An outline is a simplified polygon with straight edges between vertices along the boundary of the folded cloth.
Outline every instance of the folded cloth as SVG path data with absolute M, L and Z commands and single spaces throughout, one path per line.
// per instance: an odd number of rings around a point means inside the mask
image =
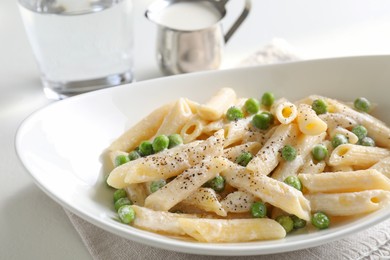
M 204 260 L 227 259 L 243 259 L 247 260 L 270 259 L 285 260 L 328 259 L 332 260 L 341 259 L 390 259 L 390 219 L 369 229 L 344 239 L 313 248 L 284 253 L 261 256 L 235 257 L 224 257 L 192 255 L 154 248 L 128 240 L 101 229 L 87 222 L 75 215 L 65 210 L 70 220 L 73 224 L 93 258 L 98 260 L 145 259 L 168 259 L 172 260 L 181 259 L 197 259 Z M 298 56 L 294 54 L 290 45 L 285 41 L 281 39 L 276 39 L 253 54 L 242 61 L 238 66 L 247 66 L 299 60 Z
M 225 257 L 194 255 L 159 249 L 140 244 L 115 235 L 97 227 L 85 221 L 72 213 L 65 211 L 94 259 L 99 260 L 146 259 L 193 260 L 197 259 L 202 260 L 232 259 L 253 260 L 301 260 L 324 259 L 330 260 L 347 259 L 355 260 L 362 259 L 390 259 L 390 219 L 371 228 L 343 239 L 313 248 L 284 253 L 260 256 L 234 257 Z

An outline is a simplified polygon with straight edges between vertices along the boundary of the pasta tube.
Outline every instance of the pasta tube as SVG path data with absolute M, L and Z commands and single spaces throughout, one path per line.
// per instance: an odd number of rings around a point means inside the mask
M 313 211 L 322 211 L 330 215 L 335 216 L 352 216 L 367 213 L 378 210 L 389 205 L 390 203 L 390 192 L 381 190 L 368 190 L 366 191 L 348 193 L 326 194 L 310 194 L 305 197 L 310 201 L 310 203 Z
M 156 154 L 134 160 L 115 168 L 110 174 L 106 182 L 111 186 L 118 189 L 126 187 L 128 184 L 145 182 L 173 177 L 179 174 L 192 165 L 197 164 L 206 157 L 206 152 L 208 156 L 221 156 L 223 153 L 223 143 L 224 139 L 223 134 L 223 130 L 214 133 L 216 134 L 203 141 L 199 141 L 177 146 L 173 148 L 165 150 Z
M 342 144 L 335 148 L 332 152 L 329 159 L 329 164 L 332 166 L 344 165 L 355 166 L 359 167 L 366 168 L 370 167 L 376 163 L 380 160 L 390 155 L 390 151 L 386 149 L 377 147 L 371 147 L 358 145 L 348 144 Z
M 334 112 L 340 113 L 353 119 L 359 124 L 363 125 L 368 131 L 370 133 L 370 137 L 372 137 L 378 145 L 383 147 L 390 148 L 390 128 L 384 123 L 378 119 L 366 113 L 359 112 L 344 104 L 334 99 L 327 98 L 313 95 L 306 100 L 311 100 L 319 98 L 325 99 L 328 104 L 328 107 L 331 107 Z
M 175 133 L 179 133 L 182 128 L 187 121 L 193 116 L 190 106 L 189 106 L 184 98 L 180 98 L 174 105 L 170 111 L 166 116 L 163 121 L 156 134 L 154 135 L 157 136 L 163 134 L 167 135 Z
M 250 152 L 252 155 L 257 153 L 259 150 L 261 146 L 261 144 L 257 142 L 250 142 L 246 143 L 229 148 L 225 149 L 224 152 L 224 157 L 232 161 L 236 161 L 234 160 L 241 154 L 245 152 Z
M 203 133 L 211 135 L 211 134 L 220 129 L 224 128 L 225 124 L 223 119 L 217 121 L 213 121 L 204 126 L 202 132 Z
M 357 136 L 352 132 L 344 128 L 338 127 L 337 127 L 330 131 L 330 136 L 335 136 L 337 134 L 341 134 L 347 137 L 349 143 L 354 144 L 358 143 L 359 140 Z
M 247 192 L 241 191 L 236 191 L 227 195 L 221 202 L 222 207 L 224 208 L 226 212 L 241 213 L 250 211 L 251 206 L 255 201 L 255 196 Z
M 370 168 L 371 169 L 375 169 L 377 170 L 386 176 L 386 177 L 390 179 L 390 157 L 388 157 L 381 159 L 381 160 Z
M 238 165 L 231 163 L 227 169 L 221 172 L 221 175 L 225 177 L 226 181 L 232 186 L 244 191 L 248 192 L 264 201 L 269 203 L 274 206 L 278 207 L 289 213 L 297 216 L 302 219 L 309 220 L 310 218 L 310 205 L 301 192 L 291 186 L 262 174 L 254 174 L 247 171 L 245 167 L 241 167 Z
M 268 175 L 278 164 L 280 160 L 280 155 L 279 150 L 283 148 L 284 145 L 288 143 L 297 136 L 297 126 L 294 124 L 289 124 L 287 125 L 282 125 L 278 126 L 274 133 L 256 155 L 249 163 L 247 167 L 250 171 L 255 172 L 261 174 Z
M 308 105 L 304 104 L 300 104 L 298 107 L 298 112 L 297 119 L 299 130 L 303 133 L 307 135 L 318 135 L 326 131 L 327 129 L 327 124 L 319 118 L 313 109 Z
M 134 209 L 136 216 L 133 223 L 134 226 L 142 229 L 157 232 L 161 232 L 173 235 L 185 235 L 186 233 L 181 227 L 180 222 L 179 224 L 179 219 L 188 218 L 196 218 L 196 215 L 186 214 L 180 214 L 161 211 L 156 211 L 143 207 L 132 205 L 133 210 Z
M 216 192 L 213 189 L 209 188 L 200 188 L 194 192 L 188 197 L 181 202 L 185 204 L 194 206 L 207 212 L 213 212 L 218 215 L 223 217 L 227 215 L 226 211 L 218 200 Z
M 174 103 L 169 103 L 158 108 L 152 112 L 135 125 L 129 129 L 113 142 L 107 150 L 114 151 L 123 151 L 128 152 L 132 150 L 142 141 L 150 139 L 157 131 L 161 125 L 165 117 L 173 107 Z
M 244 135 L 248 130 L 248 126 L 250 122 L 250 118 L 246 119 L 242 119 L 237 121 L 233 121 L 228 124 L 226 124 L 224 128 L 225 132 L 225 140 L 224 147 L 228 147 L 230 145 L 241 142 Z
M 190 236 L 201 242 L 240 242 L 258 240 L 262 240 L 279 239 L 285 237 L 286 233 L 283 227 L 279 223 L 274 220 L 266 218 L 258 219 L 198 219 L 180 218 L 179 223 L 180 227 Z
M 299 172 L 302 173 L 310 173 L 314 174 L 315 173 L 319 173 L 323 172 L 326 166 L 326 165 L 325 161 L 315 162 L 313 160 L 310 155 L 305 160 L 305 162 Z
M 283 98 L 276 101 L 271 107 L 271 113 L 275 115 L 276 119 L 282 124 L 288 124 L 294 121 L 298 114 L 297 108 L 295 105 Z
M 204 120 L 206 120 L 211 121 L 220 119 L 226 112 L 229 107 L 235 104 L 237 96 L 234 90 L 230 88 L 221 88 L 207 103 L 199 106 L 198 109 L 198 115 Z
M 138 183 L 134 184 L 130 184 L 126 187 L 124 188 L 130 200 L 136 205 L 143 206 L 146 198 L 147 196 L 147 192 L 144 184 L 142 183 Z
M 272 177 L 278 180 L 282 181 L 289 176 L 296 176 L 301 168 L 305 162 L 305 158 L 309 156 L 312 149 L 315 145 L 323 141 L 326 135 L 327 134 L 323 133 L 319 135 L 301 135 L 298 139 L 296 146 L 297 152 L 297 156 L 294 160 L 290 161 L 281 161 L 279 165 L 276 169 L 272 175 Z
M 343 114 L 339 113 L 325 113 L 318 116 L 328 125 L 328 130 L 331 131 L 332 131 L 337 127 L 346 128 L 344 129 L 350 128 L 353 126 L 357 125 L 357 122 L 352 118 Z
M 145 206 L 152 209 L 166 211 L 168 210 L 189 196 L 209 180 L 213 178 L 222 170 L 227 166 L 226 162 L 227 160 L 220 157 L 216 157 L 214 158 L 207 158 L 200 163 L 186 170 L 160 189 L 148 196 L 145 201 Z
M 203 129 L 207 123 L 206 121 L 200 119 L 198 115 L 195 115 L 187 121 L 182 128 L 180 132 L 181 137 L 182 136 L 184 143 L 188 143 L 194 140 L 202 134 L 203 130 Z
M 299 174 L 298 176 L 304 186 L 311 193 L 322 192 L 326 193 L 345 192 L 350 192 L 366 190 L 381 189 L 386 190 L 390 190 L 390 179 L 387 178 L 382 174 L 376 170 L 369 169 L 367 170 L 362 170 L 346 172 L 328 172 L 320 174 Z

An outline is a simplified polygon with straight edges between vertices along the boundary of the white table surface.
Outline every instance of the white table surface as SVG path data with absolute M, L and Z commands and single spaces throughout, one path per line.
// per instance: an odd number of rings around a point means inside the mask
M 0 7 L 0 173 L 2 177 L 0 183 L 0 259 L 91 259 L 90 255 L 61 207 L 37 188 L 17 157 L 14 147 L 14 139 L 16 131 L 21 122 L 32 112 L 50 103 L 43 94 L 38 70 L 21 21 L 15 0 L 0 0 Z M 390 54 L 390 1 L 339 0 L 321 1 L 301 0 L 291 1 L 287 0 L 269 1 L 253 0 L 252 12 L 242 27 L 231 39 L 226 48 L 224 68 L 233 66 L 275 37 L 282 38 L 289 42 L 300 56 L 307 59 L 357 55 Z M 163 76 L 158 69 L 154 59 L 154 50 L 155 26 L 144 18 L 143 13 L 150 0 L 135 0 L 135 78 L 139 81 Z M 229 15 L 233 16 L 241 5 L 240 0 L 232 0 L 229 4 Z

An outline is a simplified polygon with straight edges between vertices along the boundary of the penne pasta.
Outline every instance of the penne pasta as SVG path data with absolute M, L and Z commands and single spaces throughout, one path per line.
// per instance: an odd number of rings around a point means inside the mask
M 210 121 L 213 120 L 217 120 L 219 119 L 226 113 L 227 109 L 235 104 L 237 96 L 234 90 L 230 88 L 222 88 L 205 104 L 199 106 L 197 112 L 201 119 Z
M 327 124 L 318 117 L 314 110 L 308 105 L 304 104 L 300 104 L 298 107 L 298 112 L 297 119 L 299 130 L 303 133 L 307 135 L 318 135 L 326 131 L 327 129 Z
M 208 124 L 203 126 L 202 133 L 204 133 L 210 135 L 217 131 L 218 130 L 223 129 L 225 125 L 224 120 L 221 119 L 217 121 L 213 121 L 209 123 Z
M 209 188 L 200 188 L 194 192 L 181 202 L 185 204 L 194 206 L 207 212 L 212 212 L 218 215 L 223 217 L 227 216 L 227 213 L 219 201 L 216 193 L 213 189 Z
M 224 157 L 232 161 L 235 161 L 237 157 L 241 154 L 245 152 L 250 152 L 252 155 L 257 153 L 259 150 L 261 146 L 261 144 L 257 142 L 249 142 L 229 148 L 225 149 L 224 152 Z
M 231 163 L 227 169 L 221 172 L 221 175 L 225 177 L 226 181 L 232 186 L 244 191 L 248 192 L 264 201 L 274 206 L 278 207 L 291 214 L 293 214 L 303 219 L 308 220 L 310 219 L 310 205 L 301 192 L 291 186 L 262 174 L 254 174 L 247 171 L 245 167 L 241 167 Z
M 304 165 L 302 167 L 299 172 L 302 173 L 312 173 L 312 174 L 316 173 L 320 173 L 324 171 L 326 166 L 326 165 L 325 161 L 316 162 L 310 157 L 312 156 L 307 156 L 309 157 L 306 157 Z
M 294 103 L 282 97 L 274 101 L 271 92 L 263 96 L 268 106 L 259 104 L 255 99 L 247 103 L 248 98 L 238 98 L 233 88 L 222 88 L 203 105 L 184 97 L 158 108 L 112 143 L 104 153 L 104 171 L 111 171 L 106 182 L 116 189 L 125 189 L 115 192 L 114 200 L 127 196 L 134 204 L 124 206 L 117 212 L 121 221 L 142 229 L 201 242 L 226 243 L 284 238 L 290 229 L 280 223 L 291 220 L 294 225 L 293 230 L 303 227 L 305 223 L 295 218 L 311 222 L 313 226 L 321 229 L 327 227 L 327 223 L 317 224 L 317 212 L 334 217 L 330 218 L 331 222 L 338 221 L 337 216 L 352 216 L 369 213 L 390 206 L 390 130 L 384 123 L 368 114 L 357 111 L 345 104 L 336 100 L 314 95 Z M 335 138 L 336 133 L 347 137 L 347 141 Z M 252 113 L 258 111 L 270 116 L 256 116 Z M 170 138 L 154 138 L 163 134 Z
M 347 172 L 354 171 L 353 167 L 350 165 L 336 165 L 338 166 L 332 166 L 331 168 L 333 173 L 334 172 Z
M 185 214 L 181 214 L 173 213 L 162 211 L 155 211 L 151 209 L 134 205 L 132 207 L 134 210 L 137 217 L 135 219 L 133 223 L 134 226 L 142 229 L 151 231 L 173 235 L 185 235 L 186 233 L 182 228 L 179 222 L 179 219 L 190 218 L 197 218 L 197 215 Z
M 282 125 L 278 126 L 274 133 L 270 138 L 259 151 L 256 155 L 249 163 L 247 167 L 250 171 L 266 175 L 270 174 L 273 169 L 277 166 L 280 160 L 280 151 L 283 147 L 285 145 L 291 142 L 291 140 L 295 139 L 297 135 L 297 126 L 294 124 L 287 125 Z
M 178 220 L 180 226 L 186 233 L 186 234 L 201 242 L 240 242 L 258 240 L 262 240 L 279 239 L 285 237 L 286 232 L 280 224 L 274 220 L 265 218 L 261 219 L 197 219 L 183 218 Z
M 262 147 L 274 133 L 278 126 L 275 126 L 271 128 L 268 130 L 260 130 L 256 128 L 251 124 L 249 124 L 247 130 L 248 131 L 244 133 L 242 137 L 242 143 L 253 142 L 257 142 L 261 144 Z
M 383 208 L 390 205 L 390 192 L 382 190 L 368 190 L 364 191 L 347 193 L 327 194 L 310 194 L 306 196 L 310 203 L 313 211 L 321 211 L 333 216 L 354 216 L 360 214 L 369 213 Z
M 233 144 L 242 142 L 242 139 L 244 135 L 248 130 L 248 125 L 250 122 L 250 118 L 246 119 L 245 119 L 237 121 L 233 121 L 228 124 L 226 124 L 224 128 L 225 132 L 225 140 L 224 147 L 227 147 Z
M 135 184 L 130 184 L 124 188 L 126 192 L 128 197 L 132 202 L 134 205 L 143 206 L 144 206 L 145 200 L 148 195 L 144 184 L 142 183 L 137 183 Z
M 144 157 L 124 164 L 114 169 L 110 174 L 106 182 L 111 186 L 118 189 L 126 187 L 128 184 L 145 182 L 173 177 L 179 174 L 189 167 L 198 163 L 206 157 L 205 152 L 210 156 L 221 156 L 223 153 L 223 130 L 214 133 L 216 134 L 204 141 L 194 142 L 188 144 L 175 147 L 150 156 Z
M 328 107 L 330 107 L 332 112 L 340 113 L 351 118 L 356 121 L 357 124 L 361 124 L 367 129 L 371 136 L 376 142 L 379 145 L 386 148 L 390 148 L 390 128 L 384 123 L 378 119 L 366 113 L 359 112 L 344 104 L 334 99 L 327 98 L 313 95 L 307 98 L 306 101 L 310 100 L 314 100 L 320 98 L 324 99 L 328 103 Z
M 376 170 L 369 169 L 367 170 L 362 170 L 346 172 L 329 172 L 318 174 L 307 174 L 303 173 L 298 175 L 299 178 L 306 189 L 311 193 L 323 192 L 324 193 L 351 192 L 377 189 L 390 190 L 390 179 L 387 178 L 382 174 Z
M 188 143 L 194 140 L 200 136 L 203 132 L 203 128 L 206 126 L 207 122 L 203 120 L 200 119 L 198 115 L 195 115 L 187 121 L 182 128 L 180 132 L 181 137 L 182 136 L 184 143 Z
M 352 118 L 343 114 L 339 113 L 325 113 L 318 116 L 327 124 L 329 133 L 335 129 L 335 128 L 339 127 L 347 129 L 357 125 L 357 122 Z
M 227 195 L 221 202 L 222 207 L 224 208 L 226 212 L 238 213 L 242 213 L 250 211 L 251 206 L 255 201 L 255 196 L 254 196 L 250 193 L 242 191 L 236 191 Z
M 364 168 L 370 167 L 376 163 L 380 160 L 390 155 L 390 151 L 386 149 L 377 147 L 371 147 L 358 145 L 346 144 L 342 144 L 335 148 L 331 154 L 329 160 L 329 164 L 332 166 L 346 165 L 349 166 L 356 166 Z
M 357 136 L 352 132 L 344 128 L 338 127 L 337 127 L 330 131 L 330 136 L 335 136 L 337 134 L 341 134 L 347 137 L 349 143 L 353 144 L 357 144 L 359 140 Z
M 327 134 L 323 133 L 319 135 L 301 135 L 298 139 L 296 146 L 297 152 L 297 157 L 292 161 L 281 161 L 278 167 L 277 167 L 272 175 L 273 178 L 282 181 L 289 176 L 296 176 L 298 173 L 301 167 L 305 164 L 305 160 L 309 155 L 313 147 L 323 141 L 326 135 Z
M 275 115 L 276 119 L 282 124 L 288 124 L 294 121 L 298 114 L 297 108 L 295 105 L 283 98 L 284 99 L 277 100 L 271 107 L 271 113 Z
M 152 112 L 138 123 L 129 129 L 118 138 L 109 146 L 108 151 L 123 151 L 128 152 L 132 150 L 142 141 L 147 140 L 154 136 L 157 131 L 161 125 L 165 117 L 173 107 L 174 103 L 169 103 L 158 108 Z
M 384 158 L 379 161 L 374 165 L 369 168 L 377 170 L 383 174 L 388 178 L 390 178 L 390 157 L 385 157 L 387 158 Z
M 180 98 L 173 106 L 168 114 L 167 114 L 157 132 L 155 135 L 156 136 L 163 134 L 168 135 L 174 133 L 179 133 L 183 127 L 189 120 L 193 115 L 193 114 L 190 107 L 184 98 Z
M 209 180 L 213 178 L 228 165 L 226 163 L 227 160 L 220 157 L 216 157 L 212 158 L 207 158 L 199 163 L 188 169 L 157 191 L 148 196 L 145 201 L 145 207 L 157 210 L 167 211 L 177 204 L 185 199 Z

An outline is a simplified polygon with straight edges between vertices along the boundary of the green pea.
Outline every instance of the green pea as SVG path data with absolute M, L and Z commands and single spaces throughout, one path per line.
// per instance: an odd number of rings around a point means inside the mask
M 136 215 L 134 210 L 131 206 L 127 205 L 123 205 L 125 206 L 121 206 L 118 210 L 118 215 L 122 223 L 128 224 L 134 221 Z
M 125 190 L 123 189 L 119 189 L 115 191 L 113 196 L 114 200 L 114 202 L 115 202 L 122 198 L 126 198 L 127 196 L 127 194 Z
M 270 124 L 273 124 L 274 122 L 274 117 L 272 113 L 268 111 L 263 111 L 262 114 L 267 114 L 270 118 Z
M 331 142 L 333 147 L 335 148 L 340 145 L 343 144 L 347 144 L 348 142 L 348 138 L 345 136 L 341 134 L 337 134 L 332 138 Z
M 248 163 L 252 160 L 253 156 L 251 153 L 247 152 L 245 152 L 241 153 L 236 159 L 235 162 L 240 165 L 246 167 Z
M 133 151 L 131 151 L 128 155 L 129 160 L 132 161 L 137 159 L 141 157 L 141 155 L 135 150 Z
M 172 134 L 168 136 L 169 141 L 169 145 L 168 147 L 169 149 L 179 145 L 182 144 L 183 144 L 183 139 L 180 134 Z
M 262 97 L 261 100 L 262 105 L 269 107 L 270 106 L 274 103 L 275 97 L 273 93 L 269 92 L 265 92 Z
M 276 221 L 285 229 L 286 233 L 288 233 L 292 231 L 294 227 L 294 223 L 291 217 L 286 215 L 281 215 L 276 218 Z
M 365 137 L 366 137 L 368 133 L 367 129 L 363 126 L 362 125 L 358 125 L 352 128 L 352 132 L 357 136 L 359 140 L 361 140 Z
M 359 97 L 361 98 L 357 98 L 354 102 L 354 107 L 358 110 L 362 112 L 369 112 L 369 111 L 371 107 L 370 101 L 363 97 Z
M 117 157 L 116 155 L 115 162 L 115 167 L 117 167 L 128 162 L 129 162 L 129 158 L 125 155 L 118 155 Z
M 301 219 L 294 215 L 293 215 L 291 216 L 290 216 L 293 221 L 294 230 L 295 229 L 299 229 L 305 227 L 307 223 L 305 220 Z
M 251 213 L 254 218 L 262 218 L 266 217 L 267 213 L 267 209 L 265 204 L 262 202 L 256 202 L 251 205 Z
M 150 192 L 154 193 L 155 192 L 161 188 L 166 185 L 166 181 L 164 179 L 160 179 L 162 180 L 159 180 L 151 182 L 150 187 Z
M 224 190 L 225 186 L 225 179 L 221 176 L 216 176 L 216 177 L 208 181 L 205 185 L 207 187 L 209 187 L 213 189 L 218 192 L 220 192 Z
M 124 205 L 132 205 L 132 203 L 126 196 L 125 198 L 121 198 L 117 200 L 114 204 L 114 207 L 117 212 L 119 208 Z
M 153 148 L 153 146 L 151 142 L 149 141 L 145 141 L 141 142 L 141 143 L 139 147 L 139 152 L 141 155 L 142 156 L 146 156 L 150 155 L 154 153 Z
M 374 140 L 372 138 L 368 137 L 364 137 L 363 139 L 359 141 L 359 144 L 365 146 L 369 146 L 374 147 L 376 145 Z
M 327 103 L 322 99 L 316 99 L 318 100 L 314 100 L 312 104 L 312 108 L 316 113 L 317 115 L 322 114 L 328 113 L 327 112 Z
M 252 124 L 257 128 L 263 130 L 267 130 L 270 126 L 272 124 L 271 120 L 272 120 L 271 116 L 267 113 L 261 113 L 253 116 L 252 120 Z
M 165 135 L 160 135 L 156 137 L 155 137 L 152 144 L 153 150 L 156 153 L 164 150 L 168 148 L 169 146 L 169 138 Z
M 322 212 L 317 212 L 313 214 L 311 218 L 311 222 L 313 225 L 314 226 L 319 229 L 324 229 L 328 228 L 330 224 L 330 220 L 326 214 Z
M 260 108 L 260 102 L 255 98 L 249 98 L 245 103 L 244 107 L 245 107 L 246 112 L 250 114 L 254 114 L 258 113 L 258 112 Z
M 282 150 L 281 154 L 283 159 L 287 161 L 292 161 L 296 158 L 297 154 L 297 152 L 295 148 L 293 146 L 289 145 L 285 145 L 282 149 Z
M 285 178 L 284 182 L 289 185 L 295 188 L 300 191 L 302 191 L 302 185 L 298 177 L 294 176 L 289 176 Z
M 322 161 L 323 160 L 327 157 L 328 153 L 328 149 L 322 144 L 318 144 L 314 146 L 311 152 L 314 159 L 318 161 Z
M 233 106 L 229 108 L 226 113 L 226 117 L 228 121 L 235 121 L 244 118 L 244 114 L 240 108 Z

